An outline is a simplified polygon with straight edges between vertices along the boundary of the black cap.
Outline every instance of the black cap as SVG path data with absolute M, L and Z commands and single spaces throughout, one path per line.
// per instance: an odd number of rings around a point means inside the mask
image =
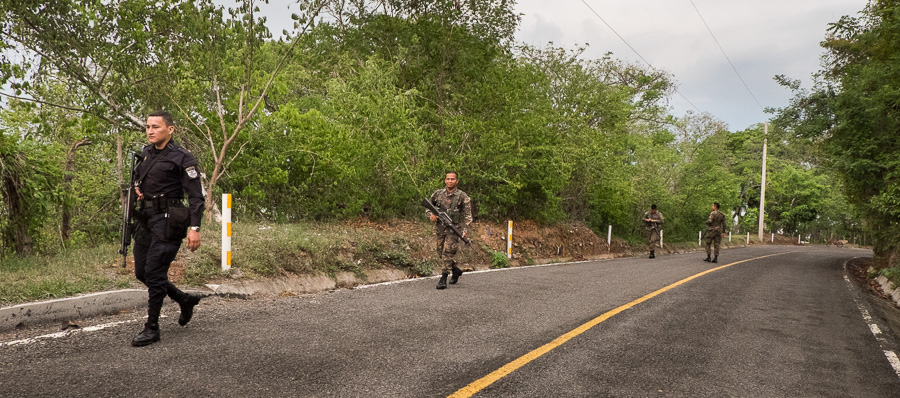
M 657 209 L 657 205 L 656 204 L 652 204 L 651 207 L 651 209 Z

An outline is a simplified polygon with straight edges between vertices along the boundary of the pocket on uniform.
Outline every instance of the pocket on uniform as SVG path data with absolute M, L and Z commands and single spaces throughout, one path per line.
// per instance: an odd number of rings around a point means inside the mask
M 176 166 L 174 163 L 161 159 L 157 164 L 153 165 L 151 170 L 150 170 L 149 174 L 157 178 L 164 179 L 169 178 Z
M 171 240 L 182 240 L 187 236 L 187 232 L 189 221 L 189 209 L 185 207 L 179 207 L 169 206 L 166 216 L 166 239 Z

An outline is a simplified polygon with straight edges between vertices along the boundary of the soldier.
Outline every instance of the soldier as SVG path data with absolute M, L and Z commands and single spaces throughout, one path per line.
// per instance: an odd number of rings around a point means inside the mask
M 655 248 L 659 246 L 661 226 L 664 222 L 664 217 L 662 213 L 657 210 L 657 204 L 651 204 L 651 210 L 645 213 L 643 219 L 644 225 L 649 237 L 649 249 L 650 253 L 649 258 L 655 258 Z
M 146 132 L 150 145 L 145 146 L 141 154 L 142 162 L 138 168 L 135 182 L 138 210 L 135 214 L 138 224 L 135 233 L 134 249 L 135 276 L 148 287 L 148 317 L 143 330 L 130 342 L 134 346 L 145 346 L 160 340 L 159 319 L 164 298 L 168 296 L 179 304 L 181 312 L 178 322 L 182 327 L 191 320 L 194 308 L 200 301 L 200 295 L 182 292 L 167 280 L 169 268 L 180 247 L 182 239 L 186 238 L 188 248 L 194 252 L 200 245 L 200 225 L 204 207 L 204 199 L 199 178 L 198 163 L 191 153 L 171 141 L 175 128 L 172 115 L 167 112 L 161 111 L 148 115 Z M 186 192 L 189 206 L 185 207 L 182 201 Z
M 467 236 L 467 227 L 473 220 L 471 208 L 471 201 L 468 195 L 457 188 L 458 180 L 458 172 L 450 171 L 445 174 L 445 188 L 435 191 L 429 201 L 439 210 L 444 211 L 449 215 L 454 225 L 462 232 L 463 236 Z M 456 284 L 463 271 L 457 266 L 453 257 L 457 254 L 459 243 L 459 238 L 451 229 L 438 222 L 438 216 L 427 209 L 426 214 L 436 225 L 435 233 L 436 237 L 436 246 L 439 257 L 442 258 L 442 274 L 436 289 L 446 289 L 448 275 L 452 272 L 451 284 Z
M 726 218 L 724 214 L 719 211 L 719 203 L 715 202 L 712 207 L 713 211 L 711 212 L 707 221 L 706 242 L 706 250 L 707 256 L 703 261 L 717 263 L 721 241 L 725 234 L 726 228 Z M 710 261 L 711 251 L 711 246 L 714 241 L 714 258 Z

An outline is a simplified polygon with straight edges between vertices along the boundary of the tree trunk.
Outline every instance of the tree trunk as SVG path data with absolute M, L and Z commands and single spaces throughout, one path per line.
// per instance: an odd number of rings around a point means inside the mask
M 125 195 L 126 183 L 123 179 L 123 169 L 124 165 L 123 154 L 123 141 L 121 133 L 117 128 L 116 141 L 116 146 L 117 168 L 116 170 L 117 174 L 117 182 L 119 187 L 120 199 L 120 203 L 122 203 L 124 209 L 125 203 Z
M 75 166 L 75 153 L 79 147 L 93 144 L 88 140 L 81 139 L 75 142 L 71 147 L 67 155 L 67 159 L 65 169 L 64 182 L 65 198 L 63 202 L 62 216 L 61 235 L 63 242 L 68 243 L 70 239 L 71 223 L 71 182 L 74 178 Z
M 10 168 L 7 174 L 3 174 L 3 189 L 6 199 L 10 217 L 9 218 L 11 231 L 5 235 L 7 239 L 11 237 L 13 246 L 16 254 L 27 255 L 33 253 L 33 241 L 29 235 L 27 221 L 25 216 L 25 212 L 19 191 L 18 179 L 18 175 L 14 168 Z

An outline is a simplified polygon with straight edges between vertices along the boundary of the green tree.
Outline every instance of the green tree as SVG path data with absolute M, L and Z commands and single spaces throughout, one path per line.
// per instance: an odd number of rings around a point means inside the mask
M 795 97 L 789 106 L 778 111 L 778 117 L 792 133 L 822 143 L 829 164 L 841 177 L 841 186 L 846 193 L 850 204 L 864 210 L 862 214 L 866 227 L 876 235 L 876 256 L 883 257 L 898 248 L 897 234 L 900 230 L 895 221 L 900 214 L 900 163 L 897 135 L 900 124 L 897 109 L 900 90 L 900 62 L 895 55 L 900 49 L 900 4 L 896 1 L 869 2 L 857 17 L 845 16 L 831 25 L 823 45 L 826 49 L 825 68 L 815 76 L 815 83 L 811 90 L 800 90 L 798 82 L 780 77 L 782 84 L 795 91 Z

